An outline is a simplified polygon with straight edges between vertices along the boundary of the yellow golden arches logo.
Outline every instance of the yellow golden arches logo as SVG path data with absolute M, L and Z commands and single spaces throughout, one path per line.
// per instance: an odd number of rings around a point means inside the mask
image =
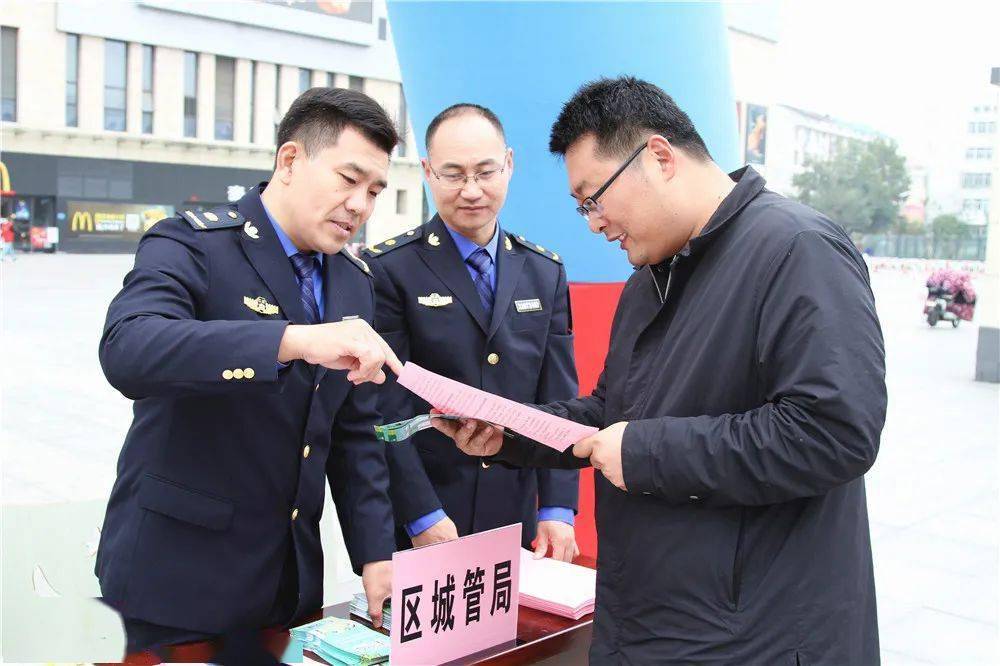
M 7 192 L 11 191 L 11 186 L 10 181 L 9 172 L 6 166 L 0 161 L 0 191 Z
M 73 231 L 94 231 L 94 223 L 92 215 L 89 211 L 78 211 L 73 213 L 70 230 Z

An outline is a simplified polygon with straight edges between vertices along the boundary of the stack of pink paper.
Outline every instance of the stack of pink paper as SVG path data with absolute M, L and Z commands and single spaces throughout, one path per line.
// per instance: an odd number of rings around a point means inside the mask
M 522 549 L 520 571 L 520 605 L 569 618 L 578 619 L 594 611 L 596 587 L 596 571 L 589 568 L 548 558 L 534 560 L 531 551 Z

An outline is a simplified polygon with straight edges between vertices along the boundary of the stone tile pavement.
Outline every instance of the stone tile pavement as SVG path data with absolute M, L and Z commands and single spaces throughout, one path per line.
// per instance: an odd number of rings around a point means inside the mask
M 924 276 L 884 271 L 872 275 L 886 340 L 890 408 L 878 460 L 866 479 L 876 571 L 883 664 L 998 664 L 998 555 L 1000 543 L 997 448 L 1000 441 L 1000 386 L 972 382 L 977 334 L 975 325 L 930 329 L 921 318 Z M 2 375 L 0 481 L 4 514 L 39 505 L 70 505 L 74 521 L 82 506 L 98 518 L 114 478 L 115 462 L 130 419 L 130 403 L 108 386 L 98 366 L 97 347 L 106 307 L 133 260 L 129 255 L 22 255 L 17 262 L 0 264 L 2 288 Z M 341 571 L 336 584 L 338 598 L 357 585 Z M 5 519 L 4 554 L 24 535 L 10 534 Z M 72 589 L 93 589 L 92 579 L 63 584 Z

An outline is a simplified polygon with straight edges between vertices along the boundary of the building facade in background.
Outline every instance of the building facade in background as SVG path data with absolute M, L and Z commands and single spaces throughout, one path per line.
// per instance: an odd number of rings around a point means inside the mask
M 743 161 L 751 165 L 765 177 L 769 189 L 790 197 L 796 194 L 792 181 L 794 175 L 802 171 L 807 158 L 823 160 L 831 158 L 850 141 L 871 141 L 880 135 L 873 129 L 833 118 L 825 114 L 801 109 L 782 103 L 784 97 L 777 75 L 779 71 L 780 5 L 775 2 L 757 3 L 731 3 L 726 5 L 731 72 Z
M 66 251 L 131 251 L 147 227 L 180 209 L 204 209 L 238 199 L 246 189 L 271 176 L 276 126 L 291 103 L 302 91 L 315 86 L 351 87 L 374 97 L 398 123 L 405 140 L 393 154 L 388 187 L 357 242 L 375 242 L 422 223 L 422 177 L 383 0 L 372 2 L 290 4 L 273 0 L 246 2 L 175 2 L 168 0 L 134 0 L 114 3 L 7 3 L 0 19 L 0 110 L 3 122 L 3 159 L 15 195 L 3 197 L 3 215 L 14 218 L 22 248 L 43 247 L 55 240 Z
M 960 189 L 961 218 L 966 224 L 982 227 L 988 224 L 992 210 L 997 207 L 994 184 L 996 170 L 1000 164 L 997 142 L 1000 135 L 1000 86 L 987 86 L 969 109 L 965 126 L 965 142 L 960 148 L 964 153 L 957 185 Z

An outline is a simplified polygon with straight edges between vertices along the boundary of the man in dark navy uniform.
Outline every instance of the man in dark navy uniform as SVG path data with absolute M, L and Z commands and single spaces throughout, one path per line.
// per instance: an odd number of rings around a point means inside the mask
M 315 87 L 295 100 L 278 129 L 275 171 L 270 182 L 253 189 L 237 203 L 206 212 L 184 211 L 153 226 L 141 240 L 133 268 L 109 308 L 99 356 L 109 382 L 134 402 L 134 419 L 123 447 L 103 529 L 96 567 L 105 601 L 123 614 L 130 653 L 289 623 L 321 608 L 323 572 L 319 525 L 328 478 L 353 566 L 361 574 L 374 621 L 380 622 L 382 601 L 389 595 L 394 542 L 384 447 L 374 439 L 373 425 L 378 422 L 375 385 L 385 381 L 384 364 L 398 372 L 400 362 L 372 328 L 374 290 L 368 266 L 342 248 L 372 213 L 376 196 L 382 191 L 397 133 L 390 119 L 372 99 L 354 91 Z
M 501 122 L 491 110 L 474 104 L 458 104 L 443 111 L 429 125 L 426 138 L 428 157 L 421 162 L 439 213 L 429 223 L 365 250 L 376 278 L 376 327 L 400 358 L 462 382 L 522 402 L 543 402 L 577 396 L 566 274 L 557 254 L 500 227 L 497 216 L 504 203 L 513 166 L 513 152 L 507 147 Z M 389 449 L 391 488 L 400 546 L 423 545 L 518 522 L 523 523 L 523 544 L 529 548 L 537 533 L 536 557 L 551 550 L 553 557 L 569 561 L 578 553 L 573 527 L 578 491 L 578 473 L 574 470 L 510 470 L 499 466 L 486 469 L 433 429 Z M 387 423 L 429 411 L 429 405 L 392 382 L 380 390 L 380 408 Z

